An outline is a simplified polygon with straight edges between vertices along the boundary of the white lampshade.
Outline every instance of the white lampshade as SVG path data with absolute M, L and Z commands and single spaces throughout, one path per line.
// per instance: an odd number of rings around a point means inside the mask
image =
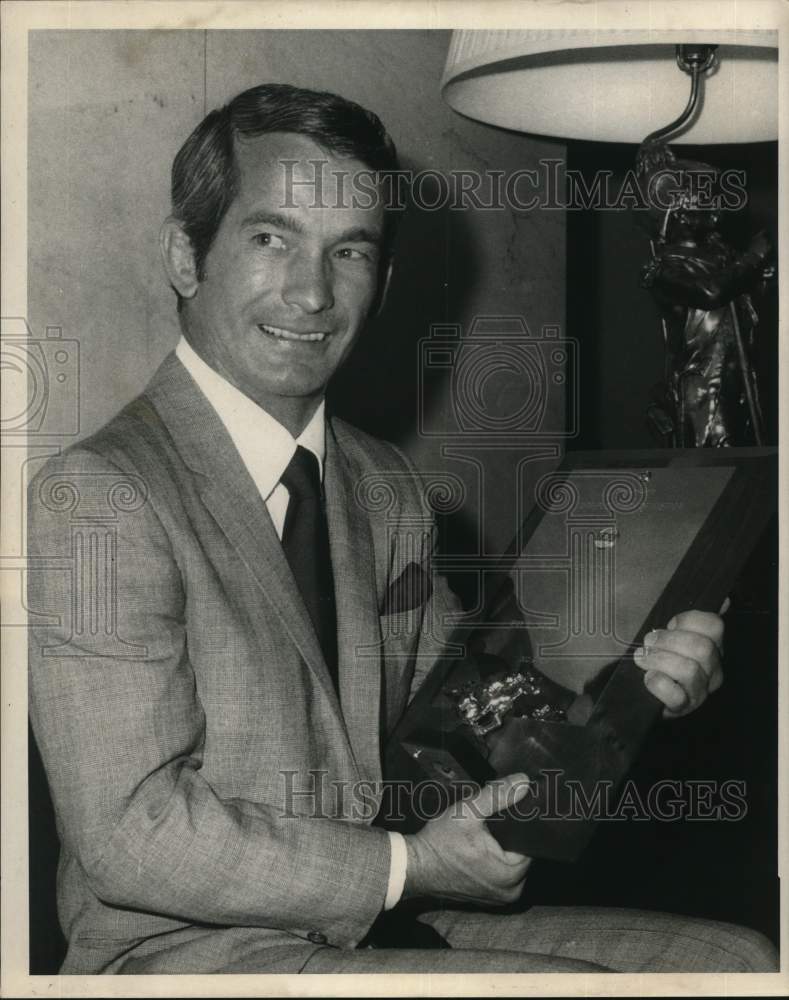
M 442 82 L 443 97 L 453 109 L 471 118 L 513 130 L 566 138 L 639 143 L 647 134 L 676 119 L 687 106 L 691 78 L 677 66 L 675 45 L 694 43 L 718 44 L 717 65 L 705 75 L 702 104 L 685 130 L 668 141 L 704 144 L 748 142 L 778 138 L 778 33 L 770 30 L 544 30 L 454 31 Z

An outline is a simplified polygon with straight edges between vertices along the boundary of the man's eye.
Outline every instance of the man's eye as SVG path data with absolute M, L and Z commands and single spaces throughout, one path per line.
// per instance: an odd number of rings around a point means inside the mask
M 376 257 L 373 251 L 367 251 L 356 248 L 348 247 L 342 247 L 337 252 L 337 256 L 345 260 L 372 260 Z
M 267 247 L 275 249 L 285 249 L 285 244 L 284 239 L 279 235 L 268 232 L 263 232 L 255 235 L 254 240 L 256 244 L 262 247 Z

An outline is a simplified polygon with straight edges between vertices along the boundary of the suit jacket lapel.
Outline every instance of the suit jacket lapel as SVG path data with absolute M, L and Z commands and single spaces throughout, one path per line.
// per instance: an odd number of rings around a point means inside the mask
M 342 707 L 347 729 L 362 775 L 372 781 L 380 781 L 380 741 L 381 657 L 368 651 L 382 639 L 378 611 L 374 552 L 368 515 L 356 503 L 354 488 L 361 475 L 338 444 L 331 422 L 327 422 L 325 492 L 337 608 L 339 668 Z M 359 652 L 362 646 L 368 647 L 366 653 Z
M 177 358 L 172 355 L 166 359 L 148 388 L 147 393 L 171 433 L 179 453 L 195 475 L 198 490 L 204 503 L 278 614 L 303 658 L 330 699 L 338 715 L 340 710 L 332 682 L 310 619 L 299 592 L 267 508 L 222 422 Z

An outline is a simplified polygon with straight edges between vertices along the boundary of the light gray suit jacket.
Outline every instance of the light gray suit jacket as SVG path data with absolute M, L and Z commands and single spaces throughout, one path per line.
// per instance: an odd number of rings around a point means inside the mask
M 426 614 L 436 623 L 456 607 L 440 581 L 416 609 L 394 609 L 399 627 L 390 629 L 381 613 L 394 582 L 409 559 L 428 572 L 432 542 L 419 480 L 399 451 L 333 419 L 327 428 L 325 487 L 336 595 L 342 712 L 307 614 L 268 512 L 223 425 L 179 361 L 171 354 L 143 394 L 98 433 L 46 465 L 30 486 L 29 554 L 40 567 L 29 573 L 31 717 L 49 780 L 62 847 L 58 877 L 59 915 L 70 945 L 62 972 L 212 972 L 259 953 L 261 971 L 298 971 L 321 943 L 353 948 L 382 909 L 391 859 L 386 831 L 369 826 L 378 805 L 382 742 L 441 646 L 419 626 Z

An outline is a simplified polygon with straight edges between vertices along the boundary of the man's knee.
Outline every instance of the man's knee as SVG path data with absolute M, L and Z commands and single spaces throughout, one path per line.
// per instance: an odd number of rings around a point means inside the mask
M 684 954 L 694 954 L 697 964 L 693 971 L 763 973 L 776 972 L 779 967 L 779 959 L 777 950 L 768 938 L 756 930 L 733 923 L 714 921 L 703 918 L 686 918 L 678 928 L 678 950 Z M 668 916 L 669 921 L 679 919 Z
M 777 972 L 780 964 L 778 951 L 769 939 L 753 929 L 731 925 L 732 936 L 737 944 L 738 952 L 744 964 L 748 965 L 748 971 L 756 973 Z

